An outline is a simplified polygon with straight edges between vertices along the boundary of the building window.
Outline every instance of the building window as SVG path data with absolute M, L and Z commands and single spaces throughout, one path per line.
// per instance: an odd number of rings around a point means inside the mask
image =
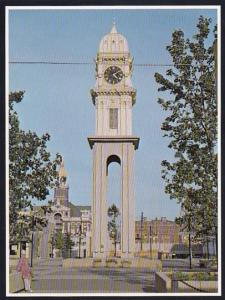
M 110 129 L 117 129 L 118 127 L 118 108 L 110 108 L 109 111 L 109 123 Z

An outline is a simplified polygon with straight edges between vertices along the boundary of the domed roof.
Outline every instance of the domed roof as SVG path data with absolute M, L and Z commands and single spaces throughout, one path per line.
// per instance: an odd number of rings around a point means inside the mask
M 101 41 L 100 43 L 99 50 L 100 53 L 124 53 L 124 52 L 128 53 L 129 51 L 128 44 L 126 39 L 122 34 L 118 33 L 114 22 L 110 33 L 104 36 Z

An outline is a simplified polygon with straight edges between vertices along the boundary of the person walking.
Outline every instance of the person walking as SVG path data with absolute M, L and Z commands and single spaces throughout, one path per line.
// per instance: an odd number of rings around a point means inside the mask
M 16 268 L 17 272 L 21 272 L 24 281 L 25 291 L 28 292 L 32 292 L 31 287 L 31 270 L 26 257 L 25 254 L 26 254 L 25 250 L 22 250 L 21 254 L 21 258 L 19 260 L 18 264 Z

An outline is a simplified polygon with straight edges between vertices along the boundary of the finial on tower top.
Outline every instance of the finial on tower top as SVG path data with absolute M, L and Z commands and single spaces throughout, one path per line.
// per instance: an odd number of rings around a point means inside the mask
M 116 25 L 115 20 L 115 18 L 113 18 L 113 25 L 110 33 L 117 33 Z

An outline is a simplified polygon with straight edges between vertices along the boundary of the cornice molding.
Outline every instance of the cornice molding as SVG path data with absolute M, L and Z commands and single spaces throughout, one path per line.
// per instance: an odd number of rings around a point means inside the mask
M 132 143 L 134 146 L 136 151 L 136 149 L 138 149 L 140 138 L 135 136 L 93 136 L 87 138 L 91 149 L 92 149 L 95 143 Z
M 95 89 L 91 89 L 90 91 L 92 98 L 93 103 L 95 106 L 96 102 L 96 98 L 99 96 L 122 96 L 127 95 L 132 97 L 132 105 L 134 105 L 136 101 L 136 89 L 132 89 L 134 88 L 130 89 L 116 90 L 106 90 L 101 89 L 97 90 Z

